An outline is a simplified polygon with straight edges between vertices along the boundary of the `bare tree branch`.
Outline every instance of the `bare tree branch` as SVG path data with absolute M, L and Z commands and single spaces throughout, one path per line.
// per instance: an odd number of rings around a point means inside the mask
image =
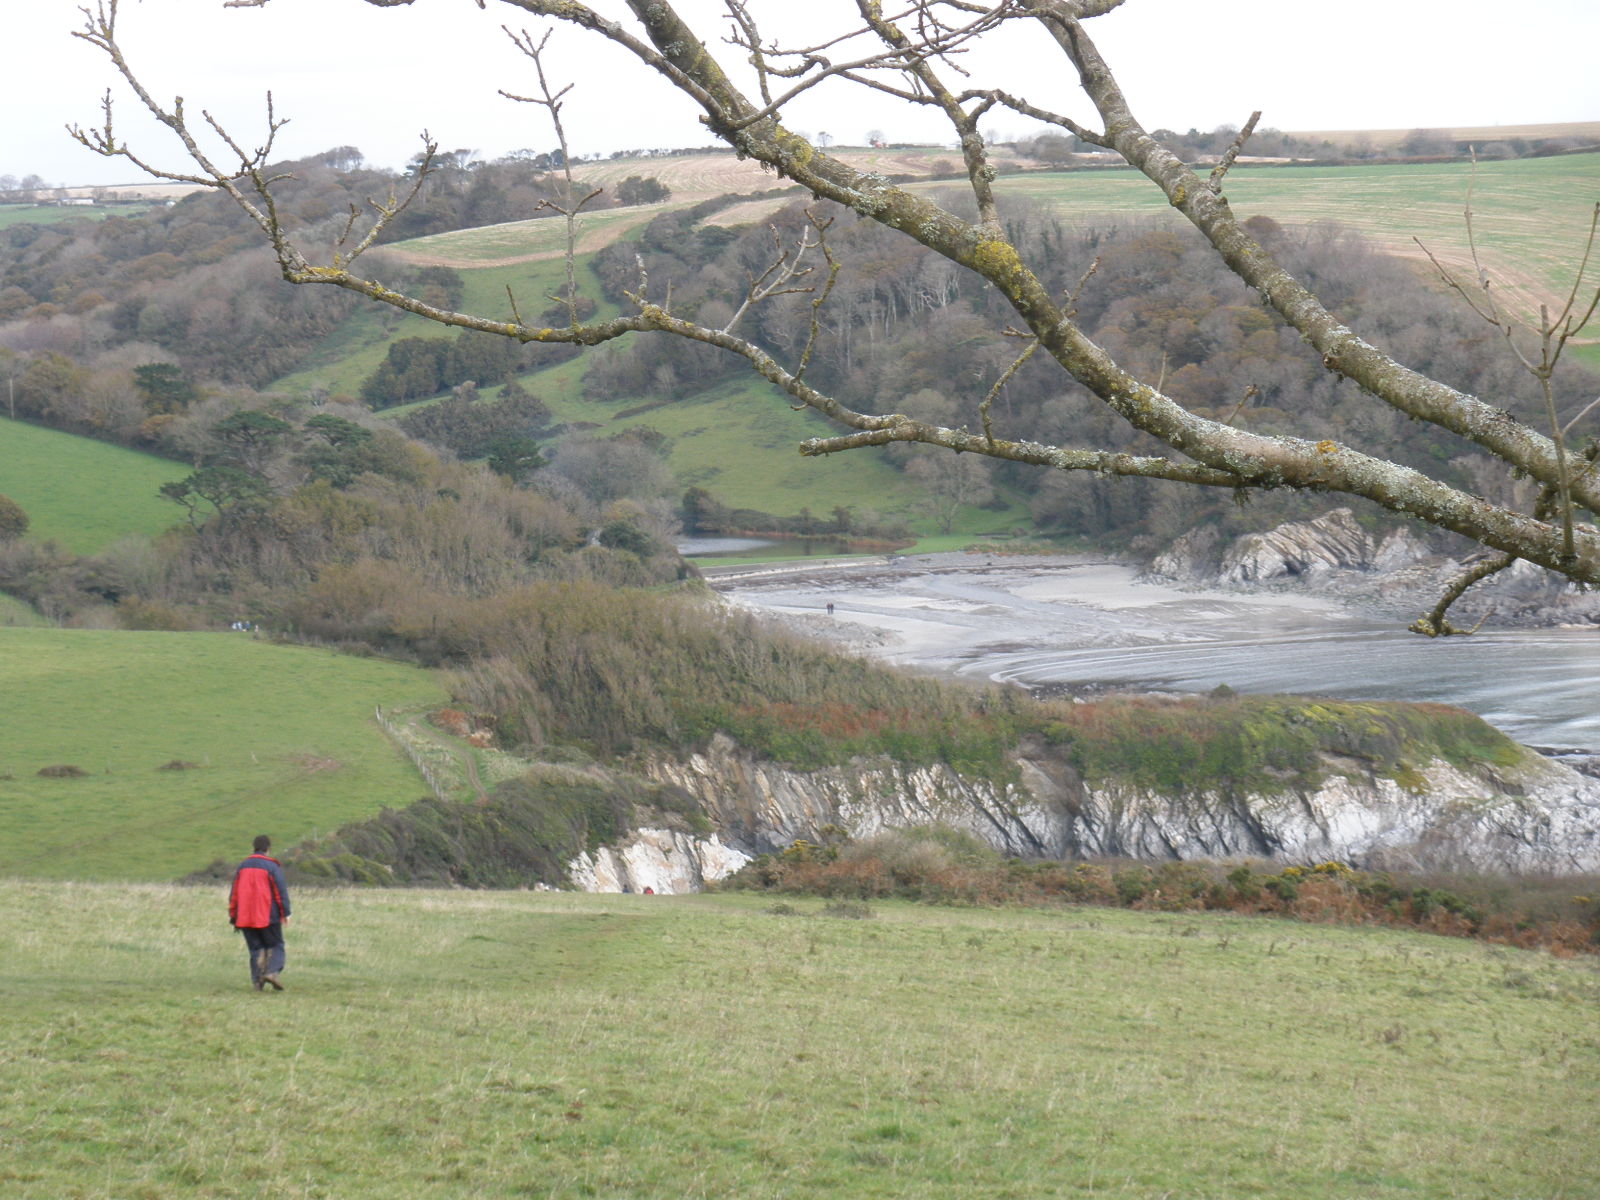
M 265 158 L 223 134 L 230 151 L 248 158 L 235 173 L 217 169 L 190 134 L 179 102 L 167 113 L 147 97 L 122 62 L 110 20 L 91 21 L 87 39 L 109 54 L 142 102 L 177 132 L 200 175 L 184 177 L 230 194 L 268 234 L 286 280 L 338 286 L 455 327 L 477 329 L 517 339 L 591 345 L 635 332 L 663 332 L 711 345 L 745 359 L 753 371 L 850 432 L 802 444 L 806 455 L 903 440 L 1061 469 L 1178 480 L 1208 486 L 1299 489 L 1356 495 L 1583 582 L 1600 583 L 1600 531 L 1573 518 L 1576 506 L 1600 513 L 1600 476 L 1567 470 L 1562 427 L 1550 411 L 1550 436 L 1519 422 L 1504 410 L 1409 369 L 1360 338 L 1275 260 L 1234 215 L 1220 185 L 1254 127 L 1255 117 L 1206 180 L 1144 130 L 1083 25 L 1121 0 L 905 0 L 889 15 L 877 0 L 856 0 L 860 24 L 838 37 L 823 33 L 812 47 L 788 50 L 763 43 L 752 0 L 732 0 L 733 44 L 748 55 L 756 89 L 748 96 L 668 0 L 625 0 L 633 23 L 609 19 L 578 0 L 499 0 L 509 6 L 609 40 L 695 103 L 708 130 L 739 154 L 765 164 L 820 197 L 903 234 L 980 277 L 1014 313 L 1029 356 L 1046 355 L 1127 425 L 1165 445 L 1172 458 L 1034 444 L 1001 437 L 988 420 L 993 398 L 1024 361 L 1019 356 L 979 406 L 984 428 L 976 434 L 894 414 L 864 414 L 813 388 L 803 377 L 837 267 L 820 231 L 815 245 L 830 262 L 829 282 L 813 297 L 811 330 L 796 370 L 785 367 L 752 341 L 681 319 L 649 299 L 642 279 L 634 314 L 606 321 L 554 330 L 507 322 L 439 310 L 353 272 L 346 258 L 317 267 L 290 242 L 275 214 Z M 1054 297 L 1006 234 L 979 118 L 999 105 L 1067 129 L 1085 141 L 1114 149 L 1145 175 L 1204 236 L 1226 264 L 1315 348 L 1326 368 L 1403 414 L 1464 438 L 1557 497 L 1565 515 L 1559 522 L 1496 504 L 1423 473 L 1324 437 L 1264 436 L 1200 415 L 1129 370 L 1079 328 L 1073 298 Z M 923 194 L 829 155 L 778 121 L 790 100 L 825 83 L 864 86 L 942 111 L 960 143 L 978 216 L 970 222 Z M 995 88 L 950 86 L 949 77 L 969 78 L 967 51 L 1004 25 L 1041 34 L 1065 56 L 1104 128 L 1098 134 Z M 1576 285 L 1566 307 L 1543 320 L 1542 365 L 1549 365 L 1600 304 Z M 798 251 L 752 282 L 747 304 L 803 289 Z M 877 48 L 836 65 L 830 56 L 852 38 L 871 36 Z M 105 154 L 129 153 L 112 135 L 109 108 L 104 133 L 85 137 Z M 565 92 L 544 86 L 542 102 L 555 116 Z M 564 200 L 569 220 L 583 202 Z M 379 8 L 402 0 L 367 0 Z
M 1236 136 L 1210 174 L 1208 185 L 1213 194 L 1220 193 L 1223 179 L 1238 157 L 1255 128 L 1262 114 L 1258 109 L 1251 114 L 1245 125 Z

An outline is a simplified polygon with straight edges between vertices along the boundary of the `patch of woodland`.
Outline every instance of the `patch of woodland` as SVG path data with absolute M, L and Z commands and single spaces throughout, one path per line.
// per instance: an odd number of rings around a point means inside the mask
M 1205 416 L 1262 434 L 1334 439 L 1432 472 L 1458 487 L 1527 506 L 1533 495 L 1525 481 L 1500 481 L 1477 450 L 1464 440 L 1368 401 L 1354 384 L 1326 372 L 1316 354 L 1222 264 L 1194 230 L 1169 220 L 1121 215 L 1071 223 L 1045 209 L 1012 203 L 1006 232 L 1052 292 L 1077 295 L 1077 320 L 1126 367 Z M 1016 316 L 983 281 L 894 231 L 822 203 L 812 209 L 834 221 L 827 234 L 841 269 L 828 303 L 814 313 L 808 292 L 773 297 L 737 330 L 786 363 L 798 358 L 819 321 L 806 372 L 811 383 L 868 412 L 900 412 L 957 427 L 980 428 L 979 404 L 1017 355 L 1018 344 L 1002 335 Z M 1498 336 L 1413 262 L 1384 255 L 1356 233 L 1328 224 L 1289 229 L 1260 216 L 1247 222 L 1253 234 L 1367 339 L 1409 366 L 1496 404 L 1541 429 L 1546 423 L 1537 382 L 1521 369 Z M 1026 497 L 1036 529 L 1148 554 L 1200 523 L 1236 535 L 1314 516 L 1330 502 L 1297 493 L 1252 493 L 1245 498 L 1154 481 L 1089 477 L 900 444 L 883 452 L 919 477 L 936 508 L 944 491 L 975 503 L 998 487 Z M 635 255 L 642 257 L 654 296 L 670 287 L 674 310 L 715 326 L 725 322 L 774 253 L 772 228 L 699 226 L 682 211 L 652 219 L 637 242 L 598 253 L 595 271 L 615 303 L 639 284 Z M 992 403 L 995 429 L 1008 438 L 1149 454 L 1165 449 L 1124 422 L 1039 354 L 1013 374 Z M 674 396 L 709 387 L 742 369 L 737 360 L 694 342 L 635 340 L 600 348 L 585 387 L 597 400 L 617 393 Z M 1558 411 L 1568 420 L 1600 390 L 1595 374 L 1569 363 L 1555 379 Z M 804 207 L 797 202 L 770 219 L 782 242 L 791 243 L 808 227 Z M 952 193 L 939 199 L 958 209 L 971 201 Z M 1364 507 L 1362 521 L 1390 520 Z M 819 436 L 837 429 L 815 416 Z
M 132 374 L 137 367 L 158 364 L 174 368 L 194 392 L 258 387 L 301 366 L 316 345 L 348 319 L 362 301 L 337 289 L 298 287 L 285 283 L 250 219 L 224 196 L 200 193 L 138 215 L 7 226 L 0 234 L 0 366 L 12 381 L 6 412 L 69 430 L 165 452 L 160 419 L 188 403 L 172 391 L 154 395 L 141 390 Z M 392 239 L 529 217 L 565 183 L 534 155 L 481 164 L 456 151 L 445 155 L 391 235 Z M 351 207 L 366 209 L 368 199 L 407 190 L 407 179 L 363 166 L 359 151 L 344 146 L 310 158 L 274 165 L 276 208 L 288 231 L 308 245 L 334 245 L 342 237 Z M 529 348 L 480 336 L 451 344 L 426 393 L 400 390 L 391 373 L 373 385 L 377 405 L 438 393 L 469 379 L 487 385 L 508 376 L 497 364 L 508 349 L 521 370 L 558 361 L 572 352 L 558 347 Z M 459 306 L 463 285 L 456 271 L 386 261 L 378 267 L 385 282 L 445 309 Z M 399 313 L 382 314 L 386 329 L 399 320 Z
M 758 856 L 716 887 L 861 902 L 892 898 L 944 905 L 1057 907 L 1087 905 L 1173 913 L 1224 912 L 1268 916 L 1325 924 L 1403 928 L 1528 948 L 1542 948 L 1560 956 L 1600 953 L 1600 877 L 1423 875 L 1357 868 L 1339 861 L 1304 865 L 1208 862 L 1049 861 L 1008 858 L 964 832 L 938 826 L 891 830 L 856 841 L 834 828 L 822 842 L 797 841 L 781 852 Z M 1507 974 L 1506 986 L 1526 987 L 1524 976 Z
M 543 459 L 506 450 L 503 472 L 441 456 L 359 408 L 273 399 L 263 408 L 235 407 L 244 399 L 212 397 L 189 409 L 171 426 L 196 465 L 190 475 L 162 487 L 162 495 L 173 502 L 174 528 L 161 538 L 130 537 L 98 554 L 74 556 L 55 543 L 16 538 L 0 541 L 0 586 L 62 624 L 176 629 L 225 627 L 241 619 L 274 634 L 296 634 L 302 614 L 317 635 L 365 642 L 370 653 L 406 641 L 384 635 L 382 588 L 444 597 L 475 596 L 538 579 L 601 580 L 617 585 L 654 586 L 685 574 L 653 497 L 639 503 L 622 492 L 599 503 L 553 473 L 548 488 L 525 486 Z M 367 580 L 366 601 L 352 599 L 359 587 L 347 580 Z M 328 594 L 341 588 L 339 601 L 324 615 Z
M 578 347 L 564 345 L 520 344 L 510 339 L 468 330 L 451 336 L 402 338 L 390 344 L 383 361 L 358 387 L 359 400 L 376 410 L 446 393 L 465 385 L 486 387 L 511 383 L 521 373 L 567 361 L 581 352 Z M 567 325 L 568 313 L 564 310 L 540 314 L 546 324 Z M 586 300 L 578 305 L 580 319 L 593 313 L 594 303 Z

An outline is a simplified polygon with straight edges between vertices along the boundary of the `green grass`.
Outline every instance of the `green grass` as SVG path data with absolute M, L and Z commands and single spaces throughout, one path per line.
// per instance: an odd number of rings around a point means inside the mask
M 100 205 L 93 206 L 65 207 L 50 205 L 8 205 L 0 205 L 0 231 L 21 224 L 57 224 L 75 220 L 102 220 L 111 216 L 141 216 L 151 211 L 152 206 L 148 204 Z
M 446 693 L 432 674 L 400 664 L 267 643 L 239 633 L 172 633 L 0 628 L 0 696 L 4 696 L 4 739 L 0 743 L 0 873 L 63 879 L 174 879 L 238 850 L 256 833 L 268 832 L 282 847 L 379 810 L 410 803 L 427 790 L 414 770 L 372 722 L 373 708 L 442 704 Z M 86 771 L 83 778 L 40 778 L 39 769 L 67 763 Z M 190 770 L 160 770 L 174 760 L 199 764 Z
M 877 452 L 860 450 L 820 457 L 801 457 L 797 446 L 807 438 L 834 435 L 839 429 L 806 412 L 796 412 L 789 397 L 757 378 L 742 375 L 684 399 L 667 401 L 629 416 L 619 416 L 649 402 L 647 397 L 613 396 L 602 402 L 584 398 L 577 388 L 543 390 L 557 420 L 599 422 L 598 436 L 609 436 L 634 427 L 651 427 L 673 439 L 667 463 L 682 487 L 704 487 L 726 506 L 789 516 L 805 508 L 824 521 L 836 506 L 906 518 L 916 529 L 929 526 L 918 506 L 921 489 Z M 968 537 L 1007 529 L 1028 519 L 1020 503 L 1000 512 L 969 507 L 960 513 L 957 528 Z
M 393 243 L 394 248 L 410 258 L 446 261 L 454 266 L 491 265 L 513 258 L 538 256 L 560 260 L 568 246 L 565 220 L 547 217 L 440 233 Z M 587 253 L 625 237 L 663 211 L 682 206 L 669 203 L 614 209 L 600 209 L 580 216 L 577 242 L 580 252 Z
M 182 520 L 181 509 L 158 495 L 161 484 L 187 476 L 191 469 L 183 464 L 84 437 L 0 417 L 0 492 L 16 501 L 30 517 L 28 536 L 36 540 L 54 539 L 75 553 L 95 553 L 130 533 L 156 535 Z
M 1600 341 L 1592 344 L 1569 344 L 1568 353 L 1579 362 L 1585 365 L 1592 370 L 1600 371 Z
M 783 916 L 751 897 L 607 897 L 519 892 L 299 892 L 282 994 L 250 991 L 240 939 L 226 927 L 222 889 L 1 882 L 0 1191 L 19 1200 L 161 1197 L 702 1197 L 1201 1200 L 1478 1200 L 1487 1197 L 1587 1200 L 1600 1173 L 1596 965 L 1440 938 L 1215 915 L 878 907 L 870 920 L 831 918 L 813 902 L 793 901 Z

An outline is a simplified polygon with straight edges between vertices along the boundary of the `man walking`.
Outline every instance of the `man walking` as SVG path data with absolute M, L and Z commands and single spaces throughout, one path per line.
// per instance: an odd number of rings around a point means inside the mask
M 291 911 L 286 883 L 280 863 L 266 853 L 272 844 L 266 835 L 259 835 L 253 841 L 254 853 L 243 861 L 236 871 L 230 892 L 229 911 L 231 924 L 243 934 L 249 952 L 252 983 L 257 991 L 269 983 L 274 990 L 284 990 L 278 976 L 285 966 L 285 950 L 282 926 L 289 918 Z

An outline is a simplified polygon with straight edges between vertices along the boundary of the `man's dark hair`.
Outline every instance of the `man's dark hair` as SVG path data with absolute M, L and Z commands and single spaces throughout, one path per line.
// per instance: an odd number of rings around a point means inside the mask
M 259 835 L 254 838 L 253 845 L 254 852 L 259 853 L 263 853 L 269 849 L 271 845 L 270 838 L 266 835 Z

